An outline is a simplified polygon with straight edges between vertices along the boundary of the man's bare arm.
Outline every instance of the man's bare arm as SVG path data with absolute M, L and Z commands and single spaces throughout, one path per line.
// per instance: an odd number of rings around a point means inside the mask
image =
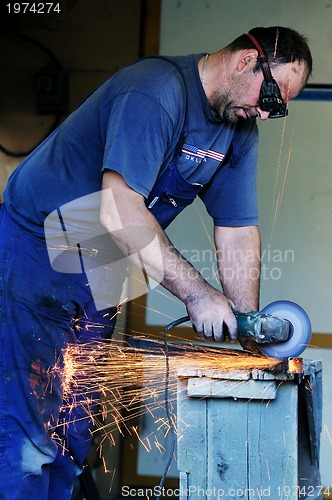
M 237 308 L 243 312 L 258 310 L 259 304 L 260 274 L 260 234 L 257 226 L 237 227 L 219 227 L 215 226 L 215 240 L 217 252 L 219 274 L 225 295 L 234 303 Z
M 258 227 L 254 226 L 246 227 L 215 227 L 215 240 L 217 252 L 218 265 L 219 273 L 224 293 L 237 309 L 242 312 L 257 311 L 259 307 L 260 273 L 260 235 Z M 260 352 L 255 342 L 247 339 L 238 338 L 243 348 L 256 352 Z

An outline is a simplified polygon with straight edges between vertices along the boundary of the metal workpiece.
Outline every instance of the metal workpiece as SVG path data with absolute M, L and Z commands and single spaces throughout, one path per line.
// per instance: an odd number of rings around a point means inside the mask
M 181 366 L 181 361 L 177 370 L 177 376 L 179 379 L 183 378 L 188 379 L 194 377 L 200 379 L 206 378 L 215 379 L 228 380 L 245 381 L 251 379 L 256 381 L 265 380 L 287 381 L 292 382 L 296 381 L 296 376 L 300 375 L 302 379 L 307 377 L 314 376 L 322 371 L 322 365 L 321 361 L 316 361 L 306 360 L 302 358 L 287 358 L 278 363 L 274 364 L 267 368 L 262 369 L 250 367 L 246 368 L 237 368 L 237 363 L 235 358 L 234 363 L 234 368 L 225 370 L 223 369 L 217 370 L 209 366 L 196 368 L 198 366 Z M 250 356 L 240 351 L 242 358 L 246 356 L 250 359 Z M 222 350 L 220 350 L 220 356 L 222 357 Z M 222 359 L 220 364 L 222 365 Z

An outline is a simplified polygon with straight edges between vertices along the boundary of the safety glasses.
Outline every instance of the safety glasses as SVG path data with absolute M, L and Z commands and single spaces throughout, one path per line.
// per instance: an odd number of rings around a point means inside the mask
M 261 87 L 259 99 L 261 109 L 270 113 L 268 118 L 274 118 L 285 117 L 288 113 L 287 106 L 284 100 L 282 99 L 280 89 L 277 83 L 273 78 L 269 64 L 262 48 L 253 35 L 250 32 L 246 34 L 253 42 L 259 53 L 258 59 L 261 65 L 264 78 Z

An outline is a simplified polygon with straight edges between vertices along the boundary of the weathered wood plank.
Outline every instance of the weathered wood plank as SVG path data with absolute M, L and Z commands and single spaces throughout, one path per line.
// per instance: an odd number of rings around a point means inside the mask
M 180 488 L 182 491 L 186 490 L 187 486 L 193 483 L 199 488 L 206 491 L 207 483 L 207 467 L 206 460 L 207 438 L 208 433 L 206 426 L 207 421 L 206 408 L 206 404 L 198 399 L 187 397 L 187 382 L 179 380 L 178 386 L 177 407 L 177 430 L 178 434 L 177 453 L 177 462 L 179 471 L 187 475 L 182 474 L 180 478 Z M 180 496 L 181 500 L 188 498 L 185 496 Z
M 248 380 L 244 381 L 232 380 L 215 380 L 205 377 L 201 378 L 190 378 L 188 381 L 188 397 L 203 397 L 226 398 L 252 399 L 267 400 L 275 399 L 277 389 L 277 385 L 275 381 L 260 381 Z
M 209 491 L 215 490 L 215 494 L 214 498 L 220 498 L 225 497 L 232 498 L 233 496 L 238 498 L 237 491 L 246 489 L 248 480 L 247 475 L 248 448 L 247 445 L 247 412 L 240 410 L 240 406 L 246 410 L 246 404 L 232 399 L 225 399 L 220 405 L 220 400 L 214 399 L 207 400 L 208 432 L 207 465 L 207 486 Z
M 298 459 L 297 446 L 298 439 L 297 426 L 297 392 L 298 386 L 290 382 L 284 382 L 279 385 L 276 398 L 268 403 L 253 401 L 248 404 L 248 441 L 249 453 L 248 468 L 249 488 L 257 492 L 261 490 L 270 491 L 270 498 L 286 498 L 290 500 L 298 499 L 296 490 L 297 482 Z M 286 491 L 282 488 L 289 487 Z

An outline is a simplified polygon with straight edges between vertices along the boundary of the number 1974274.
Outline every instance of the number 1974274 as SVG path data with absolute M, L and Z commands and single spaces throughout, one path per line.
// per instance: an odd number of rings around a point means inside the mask
M 61 11 L 60 3 L 48 2 L 32 2 L 34 3 L 26 2 L 15 2 L 6 4 L 8 14 L 29 14 L 27 13 L 36 14 L 48 14 L 52 12 L 59 13 L 60 15 Z

